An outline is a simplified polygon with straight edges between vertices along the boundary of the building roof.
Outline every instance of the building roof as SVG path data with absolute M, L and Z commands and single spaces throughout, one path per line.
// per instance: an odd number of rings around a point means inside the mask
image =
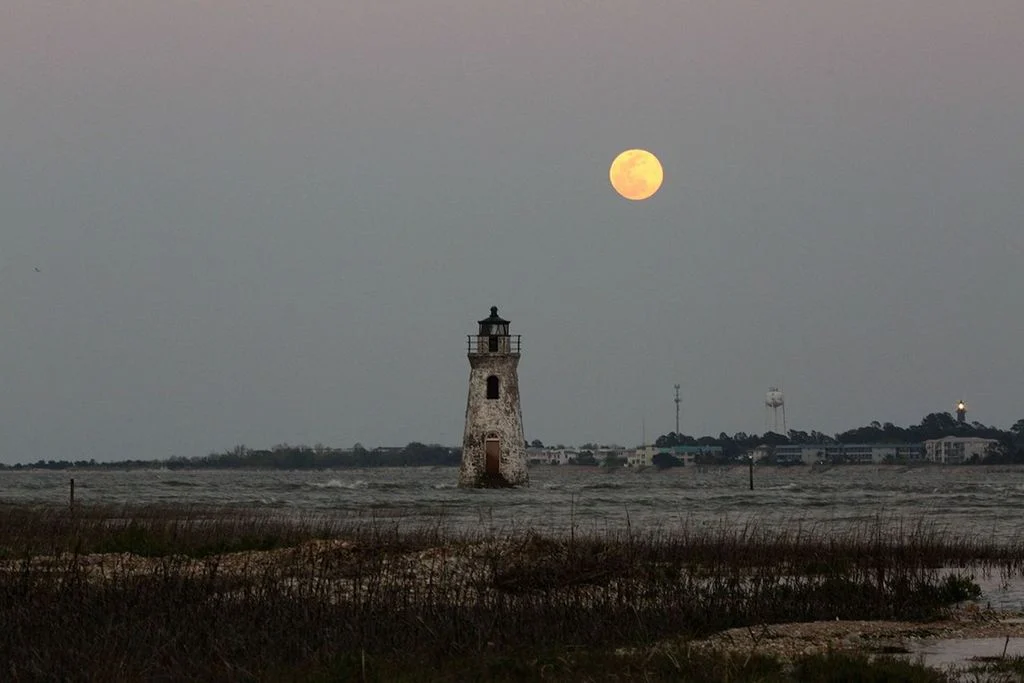
M 998 442 L 998 439 L 994 439 L 981 437 L 976 437 L 972 436 L 968 437 L 947 436 L 942 438 L 926 440 L 926 443 L 931 442 L 963 443 L 970 442 Z
M 719 452 L 723 449 L 719 446 L 682 445 L 675 445 L 677 446 L 655 447 L 660 452 L 665 453 L 669 452 L 687 454 L 695 454 Z
M 874 448 L 896 448 L 919 447 L 921 443 L 827 443 L 817 444 L 813 443 L 805 444 L 781 444 L 775 448 L 798 448 L 802 449 L 815 448 L 863 448 L 867 447 Z

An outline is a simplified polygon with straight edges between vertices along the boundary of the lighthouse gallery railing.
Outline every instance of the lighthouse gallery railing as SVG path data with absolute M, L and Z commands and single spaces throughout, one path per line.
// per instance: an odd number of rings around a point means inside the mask
M 521 349 L 521 335 L 467 335 L 467 353 L 474 354 L 506 353 L 519 354 Z

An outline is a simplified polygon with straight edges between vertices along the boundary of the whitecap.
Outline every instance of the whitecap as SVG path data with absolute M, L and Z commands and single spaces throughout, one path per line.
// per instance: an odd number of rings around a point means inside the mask
M 346 481 L 333 478 L 325 482 L 310 482 L 309 485 L 315 488 L 338 488 L 351 490 L 368 488 L 368 482 L 364 480 Z

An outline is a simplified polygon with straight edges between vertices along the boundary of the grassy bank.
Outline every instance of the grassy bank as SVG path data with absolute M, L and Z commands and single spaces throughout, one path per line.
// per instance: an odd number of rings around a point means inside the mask
M 910 665 L 829 657 L 807 658 L 787 665 L 760 657 L 690 651 L 685 640 L 728 628 L 795 621 L 866 619 L 928 620 L 939 616 L 947 605 L 978 595 L 971 573 L 992 571 L 1015 576 L 1024 565 L 1024 547 L 999 545 L 929 528 L 881 521 L 835 535 L 824 528 L 678 528 L 644 532 L 542 535 L 528 531 L 492 534 L 447 529 L 443 520 L 406 528 L 381 521 L 316 517 L 289 519 L 250 511 L 160 507 L 76 509 L 0 507 L 0 662 L 8 662 L 5 680 L 522 680 L 609 680 L 793 680 L 830 680 L 828 671 Z M 651 647 L 670 638 L 676 646 Z

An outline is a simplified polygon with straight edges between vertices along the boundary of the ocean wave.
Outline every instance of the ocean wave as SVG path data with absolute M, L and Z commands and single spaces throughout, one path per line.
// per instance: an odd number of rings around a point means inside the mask
M 368 489 L 371 485 L 365 480 L 345 481 L 333 478 L 325 482 L 310 482 L 309 485 L 315 488 L 334 488 L 352 490 Z
M 385 481 L 381 482 L 372 482 L 368 484 L 368 488 L 384 491 L 395 490 L 414 489 L 423 488 L 422 484 L 417 482 L 404 483 L 389 481 Z
M 790 482 L 783 484 L 778 484 L 759 487 L 763 490 L 774 491 L 802 491 L 803 487 L 799 484 L 795 482 Z

